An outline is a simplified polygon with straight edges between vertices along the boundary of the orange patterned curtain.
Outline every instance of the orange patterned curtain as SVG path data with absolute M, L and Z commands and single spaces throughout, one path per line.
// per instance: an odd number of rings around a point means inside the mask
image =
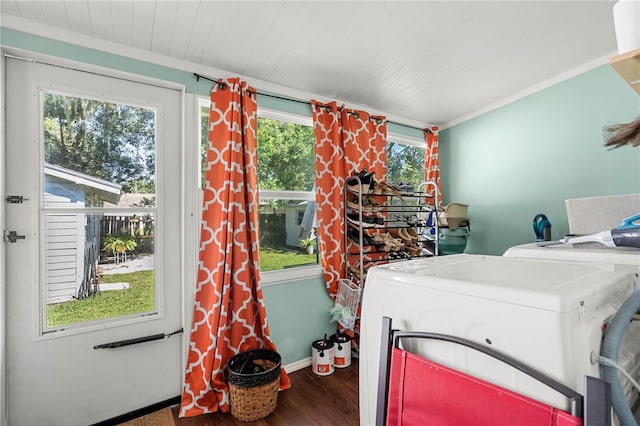
M 316 196 L 319 244 L 325 281 L 329 295 L 335 299 L 339 281 L 345 274 L 344 247 L 344 187 L 346 178 L 353 175 L 363 169 L 375 173 L 375 180 L 385 180 L 387 172 L 387 155 L 386 146 L 387 126 L 386 117 L 372 116 L 363 111 L 349 110 L 344 107 L 338 107 L 336 102 L 325 104 L 312 100 L 315 142 Z
M 180 413 L 180 417 L 230 410 L 225 370 L 228 361 L 236 354 L 250 350 L 264 348 L 277 351 L 270 337 L 259 272 L 258 233 L 257 128 L 256 91 L 237 78 L 230 78 L 226 82 L 218 81 L 211 91 L 210 120 L 200 243 L 199 268 L 195 298 L 193 321 Z M 286 372 L 281 369 L 280 389 L 290 388 L 290 383 Z
M 442 194 L 440 177 L 439 156 L 438 127 L 433 127 L 429 129 L 424 129 L 424 132 L 426 140 L 425 161 L 425 181 L 432 181 L 436 182 L 440 199 L 440 203 L 442 203 Z

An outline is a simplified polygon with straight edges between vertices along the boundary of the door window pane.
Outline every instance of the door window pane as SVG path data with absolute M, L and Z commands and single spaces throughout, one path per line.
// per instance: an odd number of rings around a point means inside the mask
M 54 92 L 42 91 L 42 97 L 43 200 L 44 244 L 42 248 L 45 262 L 42 298 L 45 309 L 44 330 L 53 331 L 70 325 L 131 315 L 146 314 L 157 311 L 154 263 L 154 242 L 156 202 L 156 109 Z
M 68 203 L 65 207 L 115 207 L 120 206 L 151 207 L 155 198 L 156 126 L 156 113 L 154 109 L 45 91 L 43 95 L 43 141 L 45 181 L 45 189 L 56 189 L 45 194 Z M 143 194 L 147 201 L 128 196 L 122 198 L 121 194 Z
M 46 286 L 44 295 L 46 307 L 46 329 L 50 330 L 73 324 L 155 311 L 155 292 L 153 215 L 149 214 L 142 216 L 133 215 L 127 216 L 103 214 L 47 213 L 45 217 L 45 240 Z

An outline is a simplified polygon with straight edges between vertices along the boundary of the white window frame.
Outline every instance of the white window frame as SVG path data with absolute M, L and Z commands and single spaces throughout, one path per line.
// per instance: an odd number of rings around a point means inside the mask
M 426 149 L 427 147 L 426 141 L 424 139 L 420 139 L 395 133 L 387 133 L 387 141 L 397 142 L 404 145 L 408 145 L 420 148 Z

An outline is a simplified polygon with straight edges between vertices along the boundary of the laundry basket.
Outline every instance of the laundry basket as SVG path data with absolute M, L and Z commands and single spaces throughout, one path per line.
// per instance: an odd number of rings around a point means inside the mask
M 233 357 L 228 364 L 228 379 L 230 398 L 231 414 L 240 421 L 253 421 L 261 419 L 267 416 L 276 409 L 281 365 L 281 356 L 276 352 L 265 349 L 258 349 L 241 353 Z
M 350 280 L 346 279 L 340 279 L 339 284 L 338 291 L 336 296 L 335 305 L 341 312 L 337 321 L 346 329 L 353 329 L 359 313 L 360 304 L 361 288 L 356 284 Z

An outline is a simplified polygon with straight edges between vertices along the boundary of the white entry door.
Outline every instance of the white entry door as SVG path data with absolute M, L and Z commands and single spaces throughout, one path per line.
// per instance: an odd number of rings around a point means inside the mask
M 180 225 L 181 91 L 55 66 L 9 58 L 6 63 L 6 219 L 3 229 L 7 270 L 7 364 L 8 418 L 11 425 L 89 425 L 180 395 L 183 374 L 181 320 L 181 238 Z

